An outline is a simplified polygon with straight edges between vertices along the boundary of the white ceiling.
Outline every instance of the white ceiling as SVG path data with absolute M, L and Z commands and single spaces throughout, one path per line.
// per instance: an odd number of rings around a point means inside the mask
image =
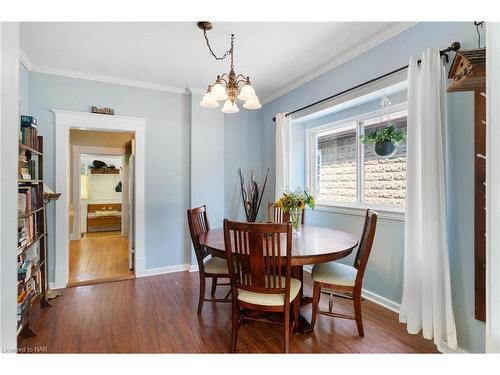
M 30 70 L 134 85 L 178 92 L 185 92 L 186 88 L 204 89 L 217 75 L 228 71 L 229 61 L 215 61 L 206 47 L 202 31 L 198 29 L 195 22 L 127 23 L 112 22 L 72 23 L 40 22 L 23 22 L 21 26 L 21 58 Z M 273 22 L 214 22 L 214 28 L 208 34 L 214 50 L 219 55 L 229 48 L 230 33 L 235 33 L 235 71 L 250 76 L 261 101 L 266 102 L 319 75 L 410 27 L 414 23 L 384 22 L 305 22 L 301 23 Z

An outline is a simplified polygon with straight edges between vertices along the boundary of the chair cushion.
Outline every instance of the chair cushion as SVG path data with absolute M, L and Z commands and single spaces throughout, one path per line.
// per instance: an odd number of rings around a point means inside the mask
M 215 257 L 211 257 L 203 261 L 205 262 L 204 263 L 205 271 L 206 273 L 217 274 L 223 274 L 228 275 L 229 273 L 227 266 L 226 260 L 221 258 Z
M 284 305 L 284 294 L 271 294 L 250 292 L 250 291 L 239 289 L 238 292 L 238 298 L 240 301 L 257 305 L 268 306 L 280 306 Z M 301 281 L 293 278 L 291 278 L 290 295 L 290 303 L 297 297 L 301 287 Z M 282 277 L 282 285 L 286 284 L 285 283 L 285 277 Z
M 331 262 L 327 263 L 319 264 L 313 266 L 312 273 L 312 278 L 314 282 L 317 282 L 335 285 L 344 286 L 354 286 L 357 273 L 357 269 L 352 266 L 336 262 Z

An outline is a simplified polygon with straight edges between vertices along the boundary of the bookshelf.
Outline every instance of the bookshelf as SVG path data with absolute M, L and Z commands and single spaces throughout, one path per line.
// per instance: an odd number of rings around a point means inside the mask
M 43 174 L 43 137 L 37 135 L 36 120 L 32 123 L 24 121 L 22 117 L 19 141 L 18 164 L 18 236 L 17 259 L 17 310 L 18 316 L 17 325 L 18 339 L 36 335 L 30 327 L 30 323 L 42 307 L 50 306 L 47 301 L 46 293 L 48 284 L 47 279 L 47 252 Z

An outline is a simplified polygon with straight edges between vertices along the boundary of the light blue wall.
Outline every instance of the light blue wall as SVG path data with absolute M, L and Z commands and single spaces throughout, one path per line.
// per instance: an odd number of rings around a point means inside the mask
M 218 109 L 203 108 L 199 104 L 202 98 L 201 94 L 192 93 L 190 96 L 190 121 L 191 125 L 190 132 L 191 145 L 190 162 L 190 188 L 191 192 L 190 201 L 190 207 L 197 207 L 206 204 L 208 208 L 208 212 L 210 224 L 214 227 L 220 226 L 223 221 L 224 217 L 225 202 L 224 197 L 224 114 Z M 191 260 L 191 264 L 196 264 L 196 259 L 193 252 Z
M 448 174 L 447 178 L 449 213 L 450 260 L 453 302 L 458 334 L 459 344 L 463 349 L 473 352 L 484 352 L 484 324 L 474 319 L 473 268 L 473 129 L 473 103 L 470 93 L 455 93 L 447 95 L 447 104 L 449 120 L 446 139 L 447 145 Z M 464 49 L 476 47 L 477 41 L 475 28 L 471 23 L 421 23 L 334 69 L 265 105 L 262 112 L 262 169 L 270 167 L 273 182 L 275 177 L 275 129 L 272 119 L 277 113 L 290 111 L 342 91 L 407 64 L 410 56 L 420 56 L 423 50 L 430 47 L 441 49 L 447 47 L 454 41 L 459 41 Z M 379 223 L 372 255 L 366 273 L 365 288 L 393 301 L 400 302 L 402 291 L 403 237 L 404 222 L 381 219 Z M 308 223 L 336 227 L 359 234 L 362 227 L 362 217 L 316 211 L 307 211 Z M 268 191 L 268 198 L 274 197 L 274 185 Z
M 237 168 L 254 169 L 259 175 L 261 164 L 261 120 L 260 111 L 241 110 L 238 114 L 225 115 L 218 109 L 208 109 L 200 107 L 201 94 L 178 94 L 87 80 L 76 79 L 47 74 L 27 72 L 24 66 L 20 66 L 22 94 L 29 93 L 29 108 L 26 104 L 26 112 L 38 118 L 40 134 L 44 136 L 45 159 L 45 180 L 52 189 L 55 185 L 54 172 L 55 134 L 53 109 L 89 111 L 91 105 L 113 107 L 117 115 L 146 117 L 146 268 L 157 268 L 190 263 L 196 261 L 191 256 L 191 247 L 186 220 L 186 208 L 207 203 L 212 227 L 221 226 L 223 218 L 244 219 L 243 210 L 237 182 Z M 48 208 L 49 242 L 49 280 L 54 281 L 54 204 Z
M 238 175 L 237 170 L 241 167 L 243 171 L 247 172 L 247 177 L 251 169 L 255 171 L 260 185 L 265 177 L 265 170 L 261 170 L 261 114 L 259 110 L 248 110 L 240 108 L 240 112 L 236 114 L 226 114 L 224 117 L 224 128 L 225 132 L 224 145 L 225 154 L 224 163 L 225 169 L 224 174 L 225 196 L 225 217 L 234 220 L 245 220 L 245 215 L 242 202 Z M 265 214 L 267 203 L 263 199 L 259 214 Z M 266 191 L 273 183 L 269 179 Z
M 116 114 L 147 118 L 146 131 L 146 184 L 145 188 L 146 268 L 152 268 L 190 263 L 190 258 L 185 213 L 189 203 L 189 141 L 189 113 L 190 109 L 189 96 L 139 88 L 30 72 L 29 77 L 29 110 L 38 120 L 40 134 L 44 136 L 45 176 L 46 183 L 53 188 L 55 184 L 54 173 L 55 134 L 53 109 L 59 109 L 79 111 L 89 111 L 91 105 L 113 107 Z M 54 281 L 54 204 L 50 204 L 48 209 L 49 241 L 49 280 Z
M 21 62 L 19 65 L 19 89 L 20 111 L 21 115 L 25 114 L 29 116 L 29 73 L 25 66 Z

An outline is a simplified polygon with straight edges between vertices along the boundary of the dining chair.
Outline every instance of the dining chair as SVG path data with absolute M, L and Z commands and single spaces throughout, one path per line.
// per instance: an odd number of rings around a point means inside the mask
M 361 310 L 361 296 L 363 280 L 364 275 L 373 243 L 378 215 L 375 211 L 367 210 L 362 235 L 358 247 L 353 266 L 348 265 L 336 262 L 332 262 L 315 265 L 312 270 L 313 288 L 312 327 L 314 328 L 318 314 L 345 319 L 351 319 L 356 321 L 359 336 L 364 338 Z M 354 309 L 355 317 L 333 312 L 332 297 L 337 297 L 351 299 L 354 303 Z M 330 295 L 329 306 L 328 311 L 320 311 L 318 307 L 322 290 L 326 290 L 326 293 Z M 346 294 L 347 291 L 350 295 Z
M 290 219 L 290 213 L 288 212 L 284 212 L 281 208 L 277 207 L 274 206 L 274 202 L 268 202 L 268 222 L 277 223 L 286 223 L 291 220 Z M 303 209 L 302 212 L 301 224 L 304 225 L 305 221 L 305 209 Z
M 187 216 L 190 233 L 197 260 L 199 271 L 200 283 L 198 309 L 198 313 L 201 313 L 204 301 L 221 302 L 230 302 L 228 293 L 224 299 L 219 299 L 215 298 L 216 289 L 218 285 L 230 285 L 230 283 L 218 283 L 218 279 L 223 278 L 229 279 L 227 264 L 225 260 L 220 258 L 209 256 L 208 252 L 204 246 L 200 244 L 199 239 L 200 235 L 210 230 L 210 227 L 208 218 L 206 205 L 187 210 Z M 206 278 L 212 278 L 211 291 L 211 298 L 206 300 L 205 296 Z
M 284 352 L 289 353 L 289 339 L 290 333 L 298 324 L 298 320 L 300 304 L 299 294 L 301 287 L 301 281 L 291 277 L 292 272 L 291 263 L 292 235 L 292 228 L 290 223 L 283 224 L 267 223 L 263 224 L 234 222 L 224 219 L 224 239 L 232 291 L 232 326 L 231 349 L 232 354 L 236 351 L 239 327 L 244 320 L 253 320 L 284 324 Z M 283 313 L 283 322 L 268 320 L 261 313 Z M 293 305 L 293 321 L 290 325 L 290 309 Z

